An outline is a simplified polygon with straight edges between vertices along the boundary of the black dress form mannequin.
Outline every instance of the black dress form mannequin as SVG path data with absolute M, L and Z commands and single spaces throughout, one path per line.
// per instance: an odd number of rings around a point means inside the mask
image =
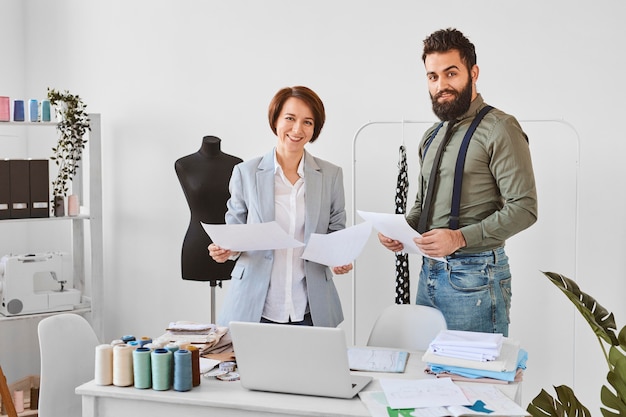
M 228 261 L 221 264 L 216 262 L 209 256 L 208 247 L 212 241 L 203 229 L 201 222 L 209 224 L 225 224 L 226 204 L 230 196 L 228 187 L 233 167 L 242 161 L 240 158 L 223 153 L 220 149 L 220 138 L 213 136 L 205 136 L 198 152 L 182 157 L 175 162 L 175 169 L 191 211 L 191 220 L 183 242 L 181 260 L 182 278 L 186 280 L 211 281 L 211 287 L 217 286 L 217 281 L 228 280 L 234 265 L 234 261 Z

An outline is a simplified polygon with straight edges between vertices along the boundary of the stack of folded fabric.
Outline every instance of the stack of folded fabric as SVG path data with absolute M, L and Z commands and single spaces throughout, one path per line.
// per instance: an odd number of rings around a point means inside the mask
M 527 352 L 520 347 L 518 342 L 498 334 L 452 330 L 442 330 L 432 342 L 423 357 L 423 361 L 427 364 L 427 372 L 442 377 L 449 377 L 456 380 L 468 380 L 493 383 L 505 383 L 521 381 L 524 368 L 526 370 Z
M 171 322 L 167 328 L 167 331 L 161 338 L 172 342 L 197 344 L 201 355 L 225 353 L 233 351 L 232 346 L 232 341 L 227 327 L 221 327 L 214 324 L 197 323 L 186 321 L 179 321 L 175 322 Z

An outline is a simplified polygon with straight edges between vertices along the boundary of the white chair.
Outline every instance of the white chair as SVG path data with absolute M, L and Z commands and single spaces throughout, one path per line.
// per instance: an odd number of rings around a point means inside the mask
M 438 309 L 426 306 L 410 304 L 395 304 L 387 307 L 382 311 L 373 326 L 367 344 L 369 346 L 395 348 L 413 351 L 427 351 L 429 344 L 441 330 L 448 329 L 443 315 Z
M 80 315 L 68 313 L 62 313 L 42 319 L 38 326 L 41 366 L 39 404 L 39 417 L 78 417 L 82 415 L 82 404 L 81 397 L 75 394 L 75 387 L 94 378 L 95 368 L 95 349 L 99 342 L 94 331 L 86 319 Z

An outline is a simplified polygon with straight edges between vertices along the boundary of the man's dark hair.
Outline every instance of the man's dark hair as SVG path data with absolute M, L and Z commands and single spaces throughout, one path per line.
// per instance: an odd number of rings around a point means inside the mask
M 458 50 L 462 61 L 467 65 L 468 71 L 477 63 L 475 48 L 473 44 L 463 35 L 463 33 L 453 28 L 449 28 L 434 32 L 423 41 L 424 47 L 422 59 L 425 63 L 426 56 L 433 53 L 447 52 L 451 50 Z

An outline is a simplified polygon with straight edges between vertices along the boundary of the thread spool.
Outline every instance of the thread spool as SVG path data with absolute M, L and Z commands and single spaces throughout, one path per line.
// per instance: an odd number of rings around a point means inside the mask
M 111 341 L 110 345 L 113 346 L 121 344 L 125 344 L 125 342 L 120 339 L 116 339 L 112 341 Z
M 127 342 L 132 341 L 136 340 L 135 336 L 131 335 L 125 335 L 120 339 L 125 343 L 129 343 Z
M 140 342 L 136 340 L 131 340 L 126 344 L 134 349 L 141 347 L 140 346 Z
M 15 409 L 17 413 L 25 412 L 24 411 L 24 394 L 23 390 L 15 390 L 13 393 L 13 400 Z
M 151 352 L 152 385 L 153 390 L 169 390 L 171 385 L 173 360 L 172 362 L 172 352 L 164 348 L 160 348 Z
M 139 340 L 139 345 L 142 347 L 146 345 L 147 344 L 152 343 L 152 339 L 151 338 L 146 336 L 142 336 Z
M 192 355 L 192 384 L 194 387 L 199 386 L 201 382 L 200 371 L 200 350 L 196 346 L 190 345 L 188 349 Z
M 177 350 L 174 354 L 174 369 L 173 386 L 175 391 L 188 391 L 192 389 L 192 353 L 188 350 Z
M 143 347 L 139 347 L 133 351 L 134 387 L 140 389 L 144 389 L 151 388 L 152 384 L 151 352 L 150 348 Z
M 134 347 L 127 345 L 116 345 L 113 349 L 113 384 L 117 386 L 128 386 L 133 385 L 133 359 L 132 354 Z
M 113 346 L 105 344 L 96 346 L 95 351 L 95 383 L 98 385 L 111 385 L 113 382 Z

